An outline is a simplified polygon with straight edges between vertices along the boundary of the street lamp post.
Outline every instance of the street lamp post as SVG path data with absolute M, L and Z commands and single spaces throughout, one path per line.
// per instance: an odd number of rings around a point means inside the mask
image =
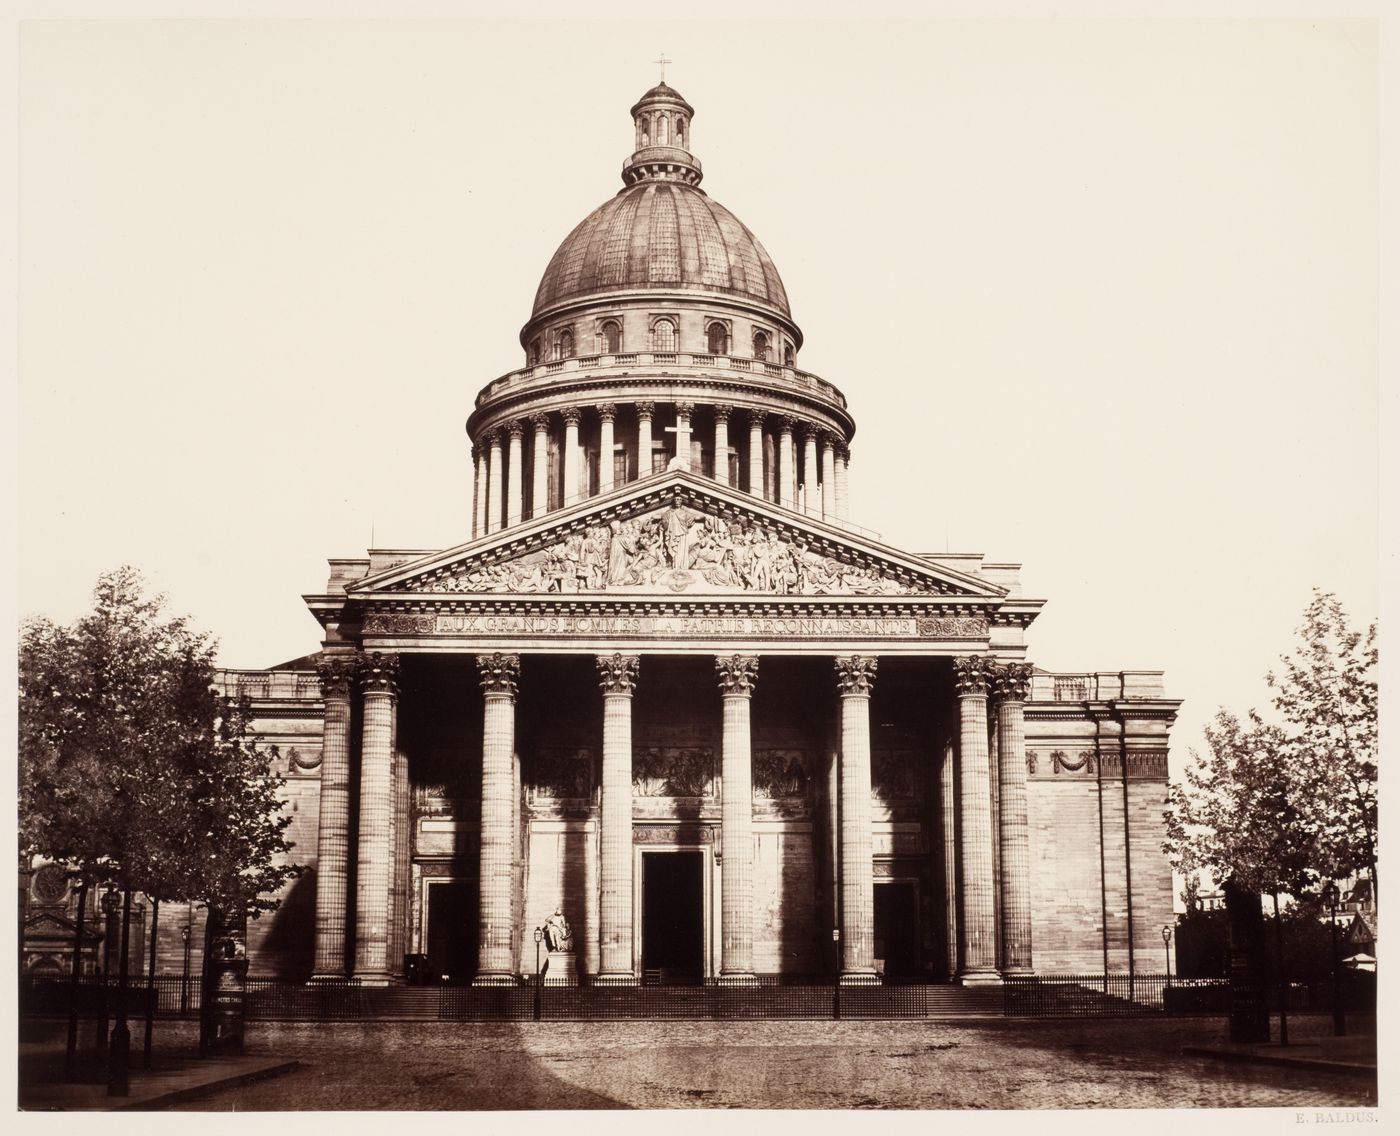
M 1324 891 L 1324 901 L 1330 910 L 1332 961 L 1332 1005 L 1335 1036 L 1346 1036 L 1346 1029 L 1344 1010 L 1341 998 L 1337 922 L 1337 906 L 1339 899 L 1339 892 L 1335 881 L 1329 881 Z
M 97 1036 L 98 1049 L 106 1048 L 108 1041 L 109 1009 L 108 1000 L 108 987 L 112 966 L 112 954 L 116 936 L 114 924 L 116 914 L 120 909 L 120 901 L 114 885 L 108 884 L 101 897 L 100 906 L 104 916 L 103 954 L 100 969 L 100 995 L 99 1002 L 100 1012 Z
M 1164 951 L 1166 967 L 1166 974 L 1168 983 L 1170 983 L 1171 975 L 1171 965 L 1170 944 L 1173 932 L 1171 925 L 1164 925 L 1161 931 L 1161 935 L 1164 946 Z
M 181 1018 L 185 1017 L 188 1011 L 188 990 L 191 955 L 191 929 L 188 923 L 180 931 L 183 942 L 183 964 L 180 1009 Z
M 541 1021 L 541 1001 L 542 975 L 540 961 L 540 949 L 544 936 L 542 928 L 536 927 L 533 933 L 536 949 L 536 976 L 533 1011 L 533 1021 Z

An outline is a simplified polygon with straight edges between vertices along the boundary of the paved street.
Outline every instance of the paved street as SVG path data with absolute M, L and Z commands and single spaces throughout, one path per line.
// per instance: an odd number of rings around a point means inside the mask
M 856 1108 L 1043 1108 L 1332 1107 L 1376 1104 L 1373 1081 L 1291 1069 L 1238 1065 L 1180 1055 L 1182 1045 L 1223 1043 L 1226 1025 L 1219 1018 L 1175 1021 L 1011 1022 L 619 1022 L 520 1024 L 416 1023 L 386 1024 L 255 1024 L 249 1037 L 256 1052 L 298 1059 L 304 1067 L 273 1081 L 216 1093 L 184 1108 L 213 1110 L 328 1109 Z M 1330 1032 L 1330 1019 L 1315 1017 L 1293 1022 L 1294 1041 Z

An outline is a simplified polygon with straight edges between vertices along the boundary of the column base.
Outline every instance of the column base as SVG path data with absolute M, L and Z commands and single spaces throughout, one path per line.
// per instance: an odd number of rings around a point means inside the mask
M 369 972 L 353 975 L 354 979 L 363 987 L 386 987 L 392 984 L 391 976 L 382 972 Z
M 719 986 L 759 986 L 758 978 L 752 973 L 743 973 L 723 973 L 715 980 Z
M 348 976 L 342 972 L 333 972 L 331 973 L 314 973 L 307 981 L 308 985 L 320 983 L 343 983 L 348 981 Z
M 639 986 L 636 976 L 629 973 L 609 973 L 596 975 L 592 978 L 591 985 L 596 986 L 612 986 L 616 987 Z
M 1002 976 L 993 970 L 991 971 L 977 971 L 960 974 L 957 979 L 958 984 L 965 986 L 990 986 L 1002 984 Z
M 873 971 L 854 971 L 842 973 L 837 983 L 842 986 L 877 986 L 882 984 L 879 976 Z
M 476 975 L 472 981 L 472 986 L 489 987 L 512 987 L 519 984 L 513 974 L 497 972 L 484 972 Z
M 1032 967 L 1015 967 L 1003 969 L 1002 974 L 1003 978 L 1034 978 L 1036 973 Z

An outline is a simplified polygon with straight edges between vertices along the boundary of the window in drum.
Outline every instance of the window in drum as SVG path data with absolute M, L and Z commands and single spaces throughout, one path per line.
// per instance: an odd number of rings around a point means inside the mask
M 575 354 L 575 344 L 573 332 L 567 328 L 559 332 L 556 340 L 555 355 L 556 359 L 563 359 L 572 358 Z
M 600 326 L 600 344 L 603 354 L 615 354 L 620 350 L 621 336 L 621 328 L 618 322 L 614 320 L 607 320 Z
M 756 330 L 753 334 L 752 344 L 753 348 L 753 358 L 766 361 L 771 357 L 771 342 L 767 333 L 761 330 Z
M 659 319 L 654 324 L 652 330 L 652 342 L 653 350 L 663 352 L 672 352 L 676 350 L 676 326 L 670 319 Z
M 707 330 L 707 348 L 709 353 L 713 355 L 729 355 L 729 329 L 723 322 L 715 321 L 710 324 Z

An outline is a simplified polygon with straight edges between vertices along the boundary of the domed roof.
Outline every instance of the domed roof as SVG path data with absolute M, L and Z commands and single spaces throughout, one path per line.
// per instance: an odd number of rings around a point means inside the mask
M 695 186 L 679 181 L 642 181 L 625 189 L 595 210 L 564 240 L 549 263 L 537 291 L 531 318 L 562 302 L 600 293 L 629 289 L 716 291 L 765 303 L 791 319 L 787 296 L 776 267 L 755 236 L 732 213 Z

